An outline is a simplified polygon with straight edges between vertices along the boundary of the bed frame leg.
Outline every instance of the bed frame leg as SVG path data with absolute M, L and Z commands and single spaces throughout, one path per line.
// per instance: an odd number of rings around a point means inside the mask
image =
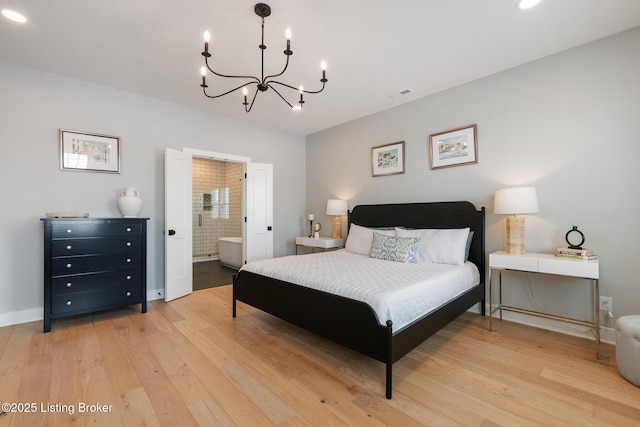
M 237 274 L 233 274 L 232 289 L 232 317 L 235 318 L 236 316 L 236 288 Z
M 392 399 L 392 363 L 387 361 L 386 366 L 386 398 L 388 399 Z
M 386 373 L 386 398 L 391 400 L 392 396 L 392 368 L 393 364 L 392 357 L 393 353 L 392 348 L 392 326 L 393 322 L 389 319 L 386 323 L 388 332 L 387 347 Z

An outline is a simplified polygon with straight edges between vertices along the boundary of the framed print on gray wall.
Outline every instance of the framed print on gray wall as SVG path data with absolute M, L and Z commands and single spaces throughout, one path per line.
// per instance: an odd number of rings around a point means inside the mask
M 91 171 L 115 173 L 120 173 L 120 137 L 111 136 L 60 129 L 60 166 L 62 170 L 87 171 Z
M 429 144 L 431 164 L 431 169 L 436 169 L 469 164 L 478 163 L 477 127 L 474 123 L 473 125 L 467 126 L 430 135 L 429 140 Z
M 372 147 L 372 177 L 404 173 L 404 141 L 394 143 L 376 147 Z

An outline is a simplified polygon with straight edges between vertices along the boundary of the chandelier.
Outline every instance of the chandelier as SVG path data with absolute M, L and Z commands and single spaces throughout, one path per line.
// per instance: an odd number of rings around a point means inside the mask
M 302 109 L 304 102 L 304 94 L 315 94 L 323 91 L 327 82 L 326 73 L 326 61 L 321 62 L 322 77 L 320 80 L 322 86 L 319 90 L 311 91 L 303 88 L 303 86 L 296 87 L 274 79 L 284 74 L 289 64 L 290 56 L 294 53 L 291 49 L 291 30 L 287 27 L 286 34 L 286 48 L 284 52 L 286 59 L 284 67 L 280 73 L 265 76 L 264 67 L 264 55 L 266 47 L 264 43 L 264 21 L 271 13 L 271 7 L 263 3 L 257 3 L 254 8 L 254 12 L 262 19 L 262 39 L 259 47 L 261 51 L 261 78 L 253 76 L 233 75 L 227 75 L 214 71 L 210 65 L 209 60 L 212 55 L 209 51 L 210 34 L 207 30 L 204 34 L 204 51 L 201 53 L 205 61 L 205 65 L 201 69 L 203 94 L 209 98 L 219 98 L 236 91 L 242 89 L 243 99 L 243 104 L 247 113 L 251 111 L 259 92 L 264 92 L 271 88 L 287 105 L 297 112 Z M 246 81 L 233 89 L 217 95 L 208 95 L 207 90 L 208 86 L 206 82 L 207 69 L 216 76 L 225 78 L 242 79 Z M 299 100 L 293 105 L 279 91 L 276 86 L 281 90 L 285 88 L 299 92 Z M 251 103 L 248 102 L 249 87 L 255 85 L 255 91 L 252 97 Z

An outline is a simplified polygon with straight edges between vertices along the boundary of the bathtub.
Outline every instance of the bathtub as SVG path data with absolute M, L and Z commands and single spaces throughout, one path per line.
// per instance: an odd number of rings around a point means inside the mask
M 220 261 L 224 266 L 236 269 L 239 269 L 242 265 L 242 251 L 243 237 L 224 237 L 218 239 L 219 247 L 219 257 Z

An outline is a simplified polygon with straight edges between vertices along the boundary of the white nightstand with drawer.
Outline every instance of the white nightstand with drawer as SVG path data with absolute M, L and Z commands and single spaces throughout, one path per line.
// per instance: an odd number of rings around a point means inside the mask
M 585 261 L 559 257 L 552 254 L 528 253 L 519 255 L 509 254 L 503 251 L 489 254 L 489 260 L 490 276 L 494 270 L 499 270 L 498 278 L 499 286 L 499 301 L 497 307 L 493 309 L 493 297 L 491 277 L 489 279 L 489 304 L 490 330 L 492 330 L 492 315 L 495 310 L 500 310 L 500 318 L 502 321 L 502 314 L 503 310 L 522 313 L 590 327 L 595 329 L 596 355 L 599 356 L 600 335 L 599 298 L 599 265 L 598 260 Z M 502 272 L 506 270 L 567 276 L 586 279 L 592 283 L 594 288 L 593 309 L 595 321 L 577 319 L 510 306 L 502 304 Z
M 308 247 L 312 248 L 312 252 L 315 252 L 316 247 L 325 251 L 332 249 L 337 249 L 343 247 L 343 239 L 335 239 L 328 237 L 310 238 L 312 237 L 296 237 L 296 256 L 298 253 L 298 247 L 301 246 Z

